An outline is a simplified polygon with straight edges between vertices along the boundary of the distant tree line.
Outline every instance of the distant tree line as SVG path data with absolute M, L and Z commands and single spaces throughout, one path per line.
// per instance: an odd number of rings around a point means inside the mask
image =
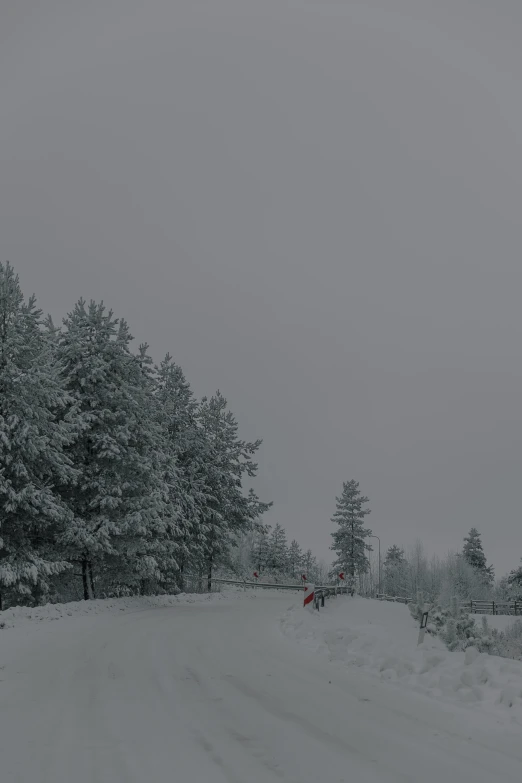
M 462 552 L 450 553 L 444 558 L 437 557 L 427 558 L 421 540 L 415 541 L 408 551 L 396 544 L 390 546 L 384 554 L 381 566 L 381 591 L 390 596 L 415 598 L 419 592 L 431 600 L 439 600 L 447 606 L 454 599 L 497 599 L 522 598 L 522 566 L 496 582 L 493 566 L 487 564 L 480 533 L 473 526 L 464 540 Z M 336 526 L 332 536 L 332 549 L 336 555 L 330 574 L 334 578 L 342 570 L 353 595 L 355 591 L 365 595 L 375 595 L 379 585 L 379 564 L 369 540 L 373 532 L 364 525 L 365 518 L 371 511 L 365 506 L 370 500 L 361 494 L 358 481 L 344 482 L 342 494 L 336 499 L 336 510 L 331 520 Z
M 430 559 L 426 556 L 421 540 L 417 540 L 408 552 L 396 545 L 390 546 L 385 555 L 383 565 L 383 591 L 388 595 L 415 598 L 419 592 L 431 600 L 439 600 L 445 605 L 449 605 L 452 599 L 457 598 L 463 600 L 473 598 L 478 600 L 491 598 L 495 591 L 493 567 L 487 565 L 480 534 L 476 528 L 471 528 L 461 552 L 450 553 L 444 558 L 435 556 Z
M 237 547 L 232 551 L 229 566 L 229 574 L 252 580 L 254 572 L 259 575 L 259 581 L 278 583 L 300 583 L 303 574 L 308 581 L 316 584 L 325 583 L 328 579 L 328 569 L 325 563 L 319 561 L 313 554 L 311 549 L 303 550 L 295 538 L 288 544 L 286 530 L 277 522 L 273 527 L 266 525 L 260 525 L 242 535 Z

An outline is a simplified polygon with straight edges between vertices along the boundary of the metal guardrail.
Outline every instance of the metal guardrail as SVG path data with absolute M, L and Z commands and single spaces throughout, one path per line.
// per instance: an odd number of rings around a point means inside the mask
M 318 611 L 320 606 L 325 607 L 325 599 L 343 594 L 348 594 L 349 590 L 348 586 L 324 586 L 315 588 L 315 597 L 314 606 Z
M 249 582 L 245 580 L 237 580 L 216 578 L 212 578 L 212 583 L 228 584 L 245 587 L 250 587 L 254 588 L 259 587 L 265 589 L 299 590 L 303 592 L 303 583 L 290 585 L 286 584 L 267 583 L 257 582 Z
M 467 609 L 473 614 L 510 615 L 522 617 L 522 600 L 502 601 L 491 601 L 470 599 L 459 603 L 461 607 Z M 238 579 L 213 578 L 212 583 L 236 585 L 246 588 L 254 588 L 297 591 L 303 591 L 303 583 L 289 584 L 254 582 Z M 348 587 L 339 585 L 321 585 L 315 587 L 314 607 L 325 606 L 325 599 L 336 595 L 349 593 Z M 376 600 L 409 604 L 414 600 L 410 597 L 394 596 L 377 593 Z M 195 575 L 187 574 L 187 577 L 196 578 Z
M 413 599 L 408 597 L 396 596 L 390 596 L 383 594 L 377 594 L 377 600 L 395 602 L 406 604 L 410 603 Z
M 304 584 L 279 584 L 256 582 L 249 582 L 245 580 L 236 580 L 213 578 L 212 582 L 223 584 L 229 584 L 239 586 L 246 588 L 258 588 L 267 589 L 286 590 L 303 592 Z M 315 594 L 314 601 L 314 609 L 319 610 L 320 606 L 325 607 L 325 599 L 348 593 L 348 586 L 330 585 L 325 586 L 316 586 L 314 589 Z
M 464 608 L 469 608 L 470 613 L 475 614 L 509 615 L 522 616 L 522 600 L 504 601 L 490 601 L 470 599 L 466 601 L 461 601 L 460 605 Z M 227 584 L 239 586 L 246 588 L 277 589 L 275 590 L 303 591 L 303 583 L 293 584 L 287 584 L 252 582 L 246 580 L 232 579 L 212 578 L 212 583 Z M 315 586 L 314 608 L 319 610 L 319 606 L 325 606 L 325 599 L 342 594 L 346 594 L 350 591 L 347 586 L 335 585 Z M 397 596 L 391 596 L 384 594 L 377 594 L 377 600 L 409 604 L 413 599 L 409 597 Z M 193 575 L 187 574 L 188 577 L 197 578 Z

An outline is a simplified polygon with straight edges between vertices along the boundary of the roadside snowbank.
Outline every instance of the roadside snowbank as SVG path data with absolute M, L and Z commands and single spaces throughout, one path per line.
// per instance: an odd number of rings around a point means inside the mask
M 487 619 L 488 626 L 492 629 L 495 629 L 501 632 L 504 632 L 512 626 L 516 622 L 522 620 L 522 616 L 506 615 L 474 614 L 470 614 L 469 617 L 474 620 L 477 626 L 481 627 L 483 616 Z
M 56 604 L 47 604 L 36 608 L 16 606 L 0 612 L 0 629 L 18 626 L 27 622 L 57 620 L 62 618 L 140 610 L 165 607 L 181 604 L 214 602 L 244 596 L 244 591 L 229 590 L 221 592 L 208 594 L 188 594 L 182 593 L 175 595 L 125 597 L 110 599 L 103 599 Z
M 327 655 L 332 662 L 358 667 L 383 679 L 445 701 L 458 701 L 495 712 L 499 719 L 507 719 L 522 725 L 522 662 L 479 653 L 474 647 L 462 652 L 449 652 L 439 639 L 426 635 L 423 645 L 417 648 L 418 629 L 406 606 L 392 603 L 383 603 L 358 597 L 352 598 L 339 597 L 330 600 L 320 613 L 312 613 L 297 605 L 288 610 L 281 620 L 281 627 L 284 634 L 319 654 Z

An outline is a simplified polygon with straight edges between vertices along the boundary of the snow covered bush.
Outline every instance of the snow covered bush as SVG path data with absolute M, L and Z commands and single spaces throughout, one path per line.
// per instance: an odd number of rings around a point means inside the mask
M 423 613 L 428 610 L 428 619 L 427 632 L 440 638 L 450 651 L 463 651 L 471 647 L 475 648 L 481 653 L 522 660 L 522 621 L 517 621 L 503 632 L 489 626 L 487 616 L 483 616 L 480 624 L 470 616 L 465 607 L 461 605 L 456 597 L 452 599 L 449 606 L 443 606 L 439 603 L 433 602 L 429 603 L 425 601 L 423 594 L 419 593 L 416 599 L 409 606 L 412 617 L 420 624 Z
M 512 625 L 508 626 L 502 634 L 503 652 L 504 657 L 514 658 L 522 661 L 522 620 L 517 620 Z

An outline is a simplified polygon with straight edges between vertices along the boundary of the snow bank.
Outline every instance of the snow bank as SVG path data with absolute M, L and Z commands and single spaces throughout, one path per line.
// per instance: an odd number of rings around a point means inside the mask
M 475 621 L 476 624 L 480 629 L 482 621 L 482 617 L 486 617 L 488 625 L 491 629 L 495 629 L 499 631 L 504 632 L 511 627 L 512 627 L 515 622 L 522 620 L 522 616 L 506 615 L 474 614 L 470 614 L 469 617 Z
M 390 603 L 383 603 L 362 598 L 339 597 L 330 600 L 323 611 L 312 613 L 296 606 L 287 611 L 281 620 L 282 632 L 317 653 L 327 655 L 332 662 L 357 667 L 385 680 L 444 701 L 456 701 L 495 712 L 500 717 L 522 725 L 522 662 L 479 653 L 474 647 L 462 652 L 449 652 L 439 639 L 426 635 L 423 645 L 417 648 L 418 628 L 405 605 Z
M 64 618 L 139 610 L 172 606 L 180 604 L 217 602 L 221 600 L 244 596 L 244 591 L 227 590 L 219 593 L 203 594 L 188 594 L 182 593 L 175 595 L 146 596 L 126 597 L 74 602 L 59 604 L 47 604 L 36 608 L 16 606 L 0 612 L 0 629 L 7 628 L 33 621 L 50 621 Z

